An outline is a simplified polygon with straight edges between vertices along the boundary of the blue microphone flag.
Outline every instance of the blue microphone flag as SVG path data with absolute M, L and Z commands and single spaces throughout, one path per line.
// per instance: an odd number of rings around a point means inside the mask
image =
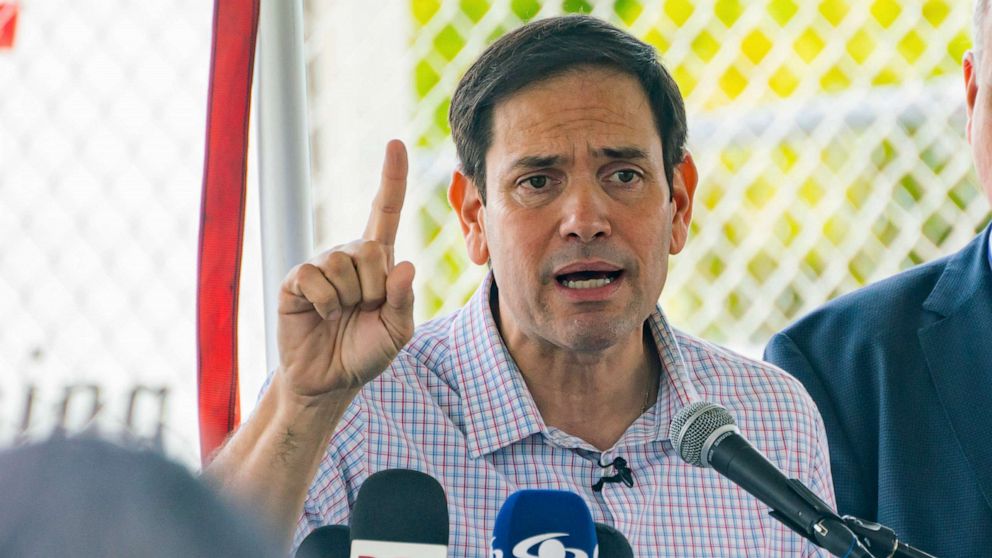
M 588 507 L 580 496 L 569 491 L 527 489 L 511 494 L 499 511 L 494 528 L 491 549 L 491 558 L 595 558 L 597 542 L 595 525 Z

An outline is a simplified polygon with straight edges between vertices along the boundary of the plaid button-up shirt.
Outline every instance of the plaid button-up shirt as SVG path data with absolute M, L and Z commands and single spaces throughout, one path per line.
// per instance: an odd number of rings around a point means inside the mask
M 632 424 L 615 445 L 603 453 L 575 436 L 546 425 L 497 329 L 489 302 L 491 274 L 467 305 L 451 315 L 423 324 L 387 370 L 364 388 L 343 417 L 313 480 L 296 533 L 297 545 L 310 530 L 326 524 L 348 524 L 350 510 L 362 482 L 373 472 L 393 468 L 418 469 L 438 479 L 447 494 L 450 518 L 449 557 L 486 557 L 496 515 L 507 496 L 520 488 L 564 489 L 583 496 L 596 521 L 615 526 L 629 539 L 637 556 L 773 557 L 826 555 L 772 518 L 764 505 L 712 470 L 689 466 L 676 455 L 668 435 L 671 418 L 686 404 L 701 399 L 717 402 L 733 412 L 744 435 L 789 477 L 798 478 L 829 503 L 834 503 L 825 433 L 815 405 L 797 381 L 770 365 L 752 360 L 671 329 L 659 307 L 647 322 L 665 370 L 656 403 Z M 593 483 L 614 471 L 600 467 L 624 457 L 634 475 L 634 485 L 606 484 L 600 493 L 592 490 Z

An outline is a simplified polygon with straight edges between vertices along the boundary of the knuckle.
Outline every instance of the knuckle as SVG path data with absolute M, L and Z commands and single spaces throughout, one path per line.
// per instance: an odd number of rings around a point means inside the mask
M 302 264 L 292 267 L 284 277 L 280 286 L 281 290 L 294 291 L 300 279 L 303 275 Z
M 361 293 L 356 289 L 344 289 L 340 294 L 340 304 L 344 306 L 353 306 L 359 303 L 361 299 Z
M 314 265 L 310 263 L 304 263 L 298 265 L 291 271 L 290 276 L 298 278 L 301 281 L 307 281 L 321 274 L 319 269 Z
M 337 251 L 330 253 L 325 264 L 328 271 L 335 275 L 344 274 L 350 272 L 353 268 L 352 260 L 349 255 L 342 251 Z
M 331 296 L 328 300 L 320 302 L 314 304 L 315 308 L 325 317 L 333 312 L 341 309 L 341 304 L 336 296 Z
M 302 265 L 311 265 L 318 268 L 322 266 L 332 254 L 336 252 L 338 248 L 332 248 L 334 249 L 325 250 L 312 257 L 312 258 Z
M 302 263 L 297 265 L 290 271 L 290 275 L 305 275 L 313 271 L 316 267 L 312 264 L 307 262 L 308 263 Z
M 383 256 L 383 246 L 379 241 L 369 240 L 361 243 L 357 248 L 357 253 L 360 258 L 365 261 L 375 261 L 379 259 Z
M 360 239 L 356 239 L 344 244 L 338 246 L 333 249 L 337 252 L 342 252 L 350 255 L 354 255 L 357 251 L 357 247 L 361 245 L 366 240 Z
M 317 305 L 328 306 L 335 306 L 339 305 L 338 297 L 336 293 L 333 289 L 328 288 L 328 289 L 322 291 L 312 298 L 312 302 Z
M 374 205 L 375 209 L 382 214 L 391 215 L 402 213 L 401 212 L 403 206 L 402 202 L 377 200 Z

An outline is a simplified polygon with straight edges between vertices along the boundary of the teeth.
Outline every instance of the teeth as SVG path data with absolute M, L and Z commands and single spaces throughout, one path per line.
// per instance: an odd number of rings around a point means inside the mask
M 614 280 L 611 278 L 605 278 L 601 279 L 596 279 L 574 281 L 570 280 L 562 281 L 565 287 L 573 289 L 583 289 L 598 288 L 609 284 Z

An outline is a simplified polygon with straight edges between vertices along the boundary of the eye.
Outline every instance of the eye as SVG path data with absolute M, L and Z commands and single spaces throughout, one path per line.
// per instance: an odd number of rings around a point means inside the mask
M 536 175 L 524 179 L 523 183 L 524 183 L 535 189 L 541 189 L 548 185 L 548 177 L 544 175 Z
M 625 169 L 614 172 L 614 174 L 619 181 L 623 183 L 629 183 L 635 180 L 639 175 L 634 171 L 629 169 Z

